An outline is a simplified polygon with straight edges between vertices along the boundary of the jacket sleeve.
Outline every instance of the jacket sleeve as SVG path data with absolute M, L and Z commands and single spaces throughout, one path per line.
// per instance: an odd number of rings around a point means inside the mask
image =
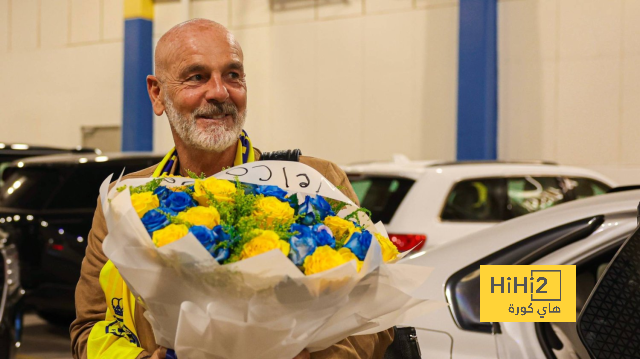
M 88 236 L 88 244 L 82 264 L 80 278 L 77 285 L 75 295 L 76 317 L 70 327 L 72 354 L 74 359 L 94 359 L 94 357 L 107 358 L 128 358 L 132 359 L 148 355 L 143 349 L 131 343 L 125 338 L 118 338 L 112 335 L 98 335 L 92 336 L 92 340 L 100 341 L 104 343 L 95 343 L 101 350 L 90 358 L 87 350 L 89 337 L 93 328 L 99 329 L 107 327 L 106 318 L 107 308 L 105 296 L 100 281 L 100 274 L 108 259 L 102 251 L 102 243 L 107 234 L 107 228 L 99 198 L 98 203 L 94 217 L 91 230 Z
M 365 335 L 351 336 L 324 350 L 317 352 L 311 353 L 311 359 L 382 359 L 387 348 L 393 340 L 393 328 L 375 334 Z M 358 199 L 344 171 L 334 163 L 329 162 L 327 168 L 322 172 L 327 179 L 341 190 L 346 196 L 359 205 Z

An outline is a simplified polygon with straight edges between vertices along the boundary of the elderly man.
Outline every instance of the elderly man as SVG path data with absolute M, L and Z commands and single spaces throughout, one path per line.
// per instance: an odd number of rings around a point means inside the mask
M 148 92 L 156 115 L 167 113 L 176 147 L 157 165 L 125 177 L 136 178 L 167 175 L 187 175 L 188 171 L 209 176 L 218 172 L 223 168 L 258 160 L 261 152 L 254 148 L 243 129 L 246 113 L 247 95 L 242 50 L 232 34 L 225 27 L 209 20 L 197 19 L 180 24 L 168 31 L 158 42 L 155 56 L 156 76 L 147 77 Z M 121 359 L 164 358 L 166 349 L 157 347 L 151 326 L 143 316 L 144 309 L 129 290 L 116 269 L 102 251 L 102 242 L 108 233 L 100 204 L 98 205 L 89 237 L 87 250 L 76 291 L 76 306 L 77 318 L 71 326 L 73 358 L 116 358 Z M 305 350 L 295 358 L 382 358 L 387 347 L 392 341 L 392 330 L 372 335 L 349 337 L 323 351 L 310 354 Z M 315 168 L 353 200 L 357 199 L 343 171 L 331 162 L 302 156 L 299 161 Z

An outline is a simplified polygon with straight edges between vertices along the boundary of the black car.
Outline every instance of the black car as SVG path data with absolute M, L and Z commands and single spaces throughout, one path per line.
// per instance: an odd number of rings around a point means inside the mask
M 0 188 L 0 227 L 17 246 L 20 262 L 20 276 L 22 286 L 26 292 L 24 298 L 25 307 L 34 309 L 44 319 L 53 324 L 68 325 L 75 317 L 74 291 L 80 274 L 81 263 L 85 253 L 87 235 L 91 227 L 100 185 L 108 175 L 114 174 L 114 181 L 125 169 L 125 173 L 141 170 L 159 162 L 162 157 L 158 155 L 141 154 L 75 155 L 67 154 L 28 158 L 12 163 L 3 173 L 4 184 Z
M 99 149 L 79 147 L 73 148 L 62 148 L 42 146 L 37 146 L 19 143 L 6 143 L 0 142 L 0 185 L 2 185 L 2 171 L 14 161 L 24 158 L 36 156 L 41 156 L 67 153 L 80 154 L 86 153 L 87 154 L 96 154 L 100 155 L 101 151 Z

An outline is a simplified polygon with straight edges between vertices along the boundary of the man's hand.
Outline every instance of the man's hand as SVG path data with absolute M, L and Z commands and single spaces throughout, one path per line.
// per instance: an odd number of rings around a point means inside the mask
M 305 349 L 302 351 L 297 355 L 292 359 L 310 359 L 310 354 L 308 350 Z
M 163 347 L 157 347 L 159 348 L 154 352 L 150 358 L 151 359 L 165 359 L 167 349 Z

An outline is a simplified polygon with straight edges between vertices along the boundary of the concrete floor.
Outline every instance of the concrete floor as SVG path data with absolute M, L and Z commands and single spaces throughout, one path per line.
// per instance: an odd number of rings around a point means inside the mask
M 24 320 L 24 329 L 23 338 L 17 359 L 71 359 L 70 342 L 68 328 L 52 326 L 41 319 L 35 314 L 30 313 L 25 315 Z

